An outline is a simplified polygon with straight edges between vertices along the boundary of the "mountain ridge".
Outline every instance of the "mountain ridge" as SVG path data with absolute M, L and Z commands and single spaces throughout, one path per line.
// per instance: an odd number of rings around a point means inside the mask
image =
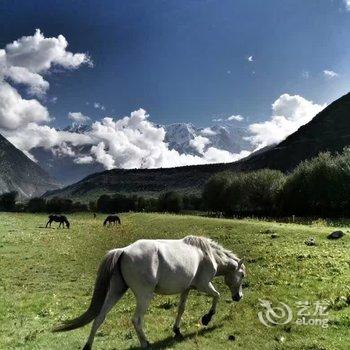
M 21 198 L 27 198 L 33 196 L 40 195 L 50 189 L 54 189 L 59 187 L 58 183 L 53 179 L 37 164 L 28 158 L 23 152 L 18 149 L 3 136 L 0 133 L 0 193 L 15 191 L 18 193 Z

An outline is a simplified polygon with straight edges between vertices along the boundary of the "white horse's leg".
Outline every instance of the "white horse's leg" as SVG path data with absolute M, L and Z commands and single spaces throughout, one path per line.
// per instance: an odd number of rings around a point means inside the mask
M 216 290 L 212 284 L 213 283 L 209 282 L 208 285 L 197 287 L 198 290 L 207 294 L 208 295 L 213 297 L 212 301 L 212 305 L 208 313 L 203 316 L 202 319 L 202 324 L 204 325 L 208 325 L 208 324 L 211 320 L 212 316 L 215 314 L 218 301 L 219 301 L 220 295 Z
M 182 335 L 180 331 L 180 325 L 181 319 L 185 309 L 186 303 L 188 296 L 190 290 L 188 289 L 182 293 L 180 297 L 180 301 L 178 307 L 178 311 L 174 326 L 173 325 L 173 330 L 175 334 L 175 336 L 179 337 L 183 336 Z
M 90 334 L 88 340 L 83 349 L 84 350 L 91 350 L 92 345 L 94 340 L 94 338 L 98 329 L 104 321 L 107 314 L 113 307 L 122 297 L 127 289 L 127 287 L 118 285 L 118 280 L 112 278 L 111 282 L 111 286 L 109 290 L 102 308 L 99 314 L 95 319 L 92 326 Z
M 141 345 L 141 348 L 147 348 L 149 345 L 149 343 L 142 328 L 144 315 L 146 312 L 153 296 L 153 292 L 148 294 L 140 295 L 135 295 L 136 297 L 137 304 L 135 312 L 132 321 L 134 326 Z

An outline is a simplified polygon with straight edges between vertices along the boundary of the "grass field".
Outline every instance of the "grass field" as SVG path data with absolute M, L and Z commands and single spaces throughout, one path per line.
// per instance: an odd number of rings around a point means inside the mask
M 222 295 L 217 313 L 208 328 L 200 326 L 199 319 L 210 307 L 210 299 L 195 292 L 191 292 L 187 308 L 183 318 L 182 329 L 185 339 L 180 342 L 174 340 L 171 329 L 176 312 L 177 297 L 155 296 L 145 319 L 145 328 L 153 348 L 160 349 L 307 349 L 311 350 L 350 349 L 350 234 L 337 241 L 328 241 L 325 236 L 334 229 L 322 225 L 310 226 L 243 220 L 212 219 L 199 217 L 152 214 L 130 214 L 122 215 L 123 226 L 115 228 L 103 228 L 101 224 L 103 216 L 93 219 L 90 214 L 70 215 L 72 226 L 71 230 L 45 229 L 46 216 L 40 215 L 0 213 L 0 349 L 80 349 L 85 342 L 90 329 L 86 327 L 69 333 L 53 334 L 50 329 L 61 320 L 76 316 L 85 310 L 89 302 L 98 265 L 106 250 L 126 245 L 140 238 L 178 238 L 190 234 L 204 235 L 213 238 L 245 259 L 248 275 L 246 279 L 243 299 L 238 303 L 231 303 L 229 291 L 220 279 L 213 282 Z M 135 302 L 129 291 L 108 316 L 95 339 L 94 349 L 111 350 L 137 348 L 139 343 L 130 322 Z M 275 303 L 284 302 L 290 306 L 294 314 L 292 322 L 287 325 L 267 327 L 260 323 L 257 314 L 264 309 L 259 305 L 259 299 L 268 299 Z M 328 300 L 330 307 L 325 318 L 329 319 L 329 327 L 296 324 L 297 301 L 309 301 L 313 305 L 319 300 Z M 307 246 L 304 242 L 311 236 L 315 237 L 317 246 Z M 236 336 L 234 341 L 227 340 L 230 334 Z M 276 234 L 277 238 L 271 238 L 272 233 Z

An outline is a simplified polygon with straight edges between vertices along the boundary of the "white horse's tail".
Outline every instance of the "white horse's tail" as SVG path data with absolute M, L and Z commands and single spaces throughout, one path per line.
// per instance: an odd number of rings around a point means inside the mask
M 123 249 L 116 249 L 109 252 L 105 257 L 100 265 L 97 275 L 94 290 L 89 308 L 88 307 L 87 311 L 80 316 L 72 320 L 65 321 L 60 325 L 53 329 L 54 332 L 70 331 L 84 326 L 94 320 L 101 310 L 107 294 L 110 284 L 110 280 L 113 273 L 121 274 L 120 269 L 120 258 L 123 252 Z M 121 280 L 123 280 L 122 276 L 120 274 Z

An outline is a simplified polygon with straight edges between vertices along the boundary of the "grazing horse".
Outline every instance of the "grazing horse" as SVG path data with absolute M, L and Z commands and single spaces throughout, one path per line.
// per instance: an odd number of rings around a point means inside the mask
M 65 224 L 68 229 L 70 228 L 70 224 L 66 216 L 62 215 L 52 214 L 53 215 L 49 215 L 49 220 L 46 225 L 46 227 L 50 226 L 51 228 L 51 224 L 54 220 L 54 222 L 59 222 L 59 226 L 57 227 L 61 227 L 61 224 L 64 229 Z
M 108 222 L 108 226 L 109 226 L 113 223 L 115 226 L 118 222 L 118 224 L 121 224 L 121 222 L 120 218 L 116 215 L 109 215 L 104 221 L 103 226 L 106 226 Z
M 212 304 L 210 310 L 202 318 L 202 323 L 207 326 L 215 312 L 220 295 L 216 290 L 211 282 L 214 277 L 223 275 L 226 283 L 231 292 L 233 301 L 239 301 L 243 296 L 242 283 L 245 272 L 244 261 L 239 259 L 231 252 L 212 240 L 207 238 L 194 236 L 189 236 L 178 240 L 139 240 L 126 247 L 109 251 L 100 265 L 90 305 L 86 312 L 74 319 L 66 321 L 61 325 L 54 329 L 54 331 L 66 331 L 76 329 L 94 321 L 89 338 L 82 350 L 90 350 L 97 330 L 103 322 L 106 315 L 130 287 L 136 298 L 136 309 L 132 320 L 142 348 L 146 348 L 149 344 L 143 329 L 143 318 L 154 293 L 166 295 L 180 294 L 180 300 L 177 316 L 173 328 L 175 335 L 181 337 L 180 322 L 184 311 L 187 298 L 190 290 L 195 289 L 212 297 Z

